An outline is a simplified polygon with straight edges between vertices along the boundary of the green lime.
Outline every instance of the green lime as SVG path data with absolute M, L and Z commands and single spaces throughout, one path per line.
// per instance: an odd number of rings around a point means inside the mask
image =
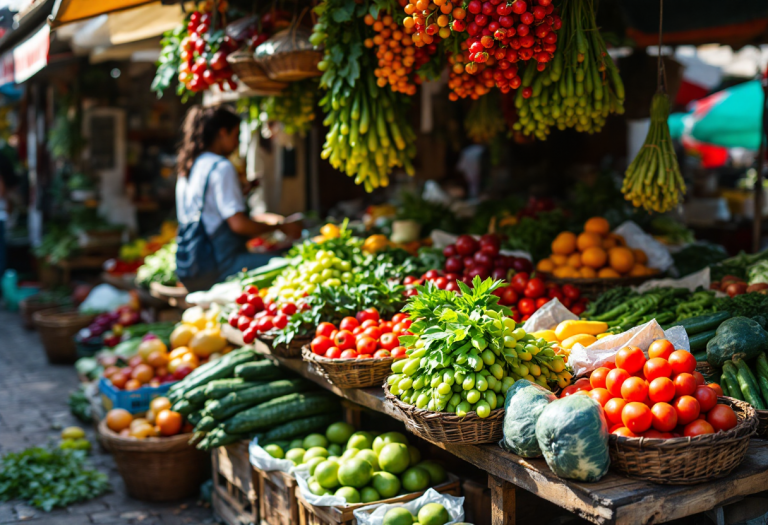
M 376 437 L 373 441 L 372 447 L 375 453 L 379 454 L 381 450 L 386 444 L 391 443 L 402 443 L 408 445 L 408 441 L 405 435 L 401 433 L 397 432 L 387 432 Z
M 289 450 L 296 448 L 304 448 L 303 445 L 303 440 L 301 439 L 296 439 L 292 441 L 291 441 L 288 447 L 288 451 Z
M 303 459 L 306 451 L 302 448 L 295 448 L 290 450 L 285 454 L 285 458 L 290 460 L 296 465 L 303 463 Z
M 372 465 L 366 460 L 357 458 L 354 458 L 343 461 L 338 471 L 338 478 L 341 485 L 361 488 L 369 483 L 374 471 Z
M 323 487 L 315 480 L 314 482 L 308 483 L 308 487 L 311 492 L 316 495 L 320 496 L 327 495 L 332 493 L 331 491 Z
M 347 448 L 368 449 L 372 448 L 372 439 L 368 433 L 364 432 L 357 432 L 352 435 L 347 443 Z
M 421 454 L 420 452 L 415 446 L 409 445 L 408 450 L 409 450 L 410 462 L 411 465 L 416 465 L 420 460 L 421 462 Z
M 327 448 L 328 451 L 331 456 L 339 456 L 343 453 L 343 449 L 341 445 L 335 443 L 331 443 Z
M 360 491 L 361 495 L 361 501 L 364 503 L 368 503 L 377 501 L 381 499 L 380 494 L 376 490 L 376 489 L 370 486 L 366 486 Z
M 404 472 L 401 477 L 404 489 L 409 492 L 419 492 L 424 490 L 429 487 L 430 481 L 430 477 L 428 471 L 420 467 L 411 467 Z
M 382 498 L 390 498 L 395 496 L 399 491 L 401 487 L 401 483 L 398 477 L 388 472 L 380 471 L 374 473 L 372 479 L 372 485 L 378 492 Z
M 426 460 L 419 463 L 415 466 L 425 469 L 429 473 L 431 486 L 438 485 L 442 483 L 447 479 L 447 475 L 444 467 L 440 464 L 434 461 Z
M 392 473 L 398 474 L 406 470 L 410 463 L 410 456 L 407 445 L 400 443 L 389 443 L 384 446 L 379 454 L 379 463 L 382 470 Z
M 305 456 L 305 464 L 309 468 L 310 475 L 314 475 L 314 472 L 317 466 L 318 465 L 326 460 L 326 458 L 320 457 L 314 457 L 308 460 L 307 460 Z
M 353 426 L 345 422 L 338 422 L 330 425 L 327 429 L 325 435 L 330 442 L 334 444 L 342 445 L 346 443 L 355 431 Z
M 357 452 L 354 457 L 357 458 L 363 459 L 369 462 L 373 467 L 374 471 L 380 470 L 377 454 L 373 450 L 369 449 L 364 449 Z
M 329 443 L 325 436 L 316 432 L 305 437 L 303 441 L 303 448 L 308 449 L 315 447 L 327 447 Z
M 338 462 L 326 460 L 316 466 L 314 474 L 319 484 L 323 487 L 329 489 L 335 488 L 339 485 L 338 474 L 339 466 L 340 466 Z
M 329 455 L 328 451 L 325 448 L 318 446 L 308 449 L 304 455 L 304 463 L 310 459 L 317 457 L 322 457 L 327 458 Z
M 275 444 L 265 445 L 264 449 L 268 454 L 274 458 L 281 459 L 285 458 L 285 454 L 282 448 Z
M 349 448 L 341 455 L 341 459 L 346 460 L 346 459 L 350 459 L 356 456 L 360 449 L 354 448 Z
M 334 495 L 342 497 L 345 499 L 347 504 L 355 504 L 361 502 L 361 496 L 357 489 L 353 487 L 347 486 L 343 486 L 336 491 Z
M 412 525 L 414 521 L 411 513 L 403 507 L 394 507 L 386 512 L 383 518 L 382 525 Z
M 418 521 L 423 525 L 444 525 L 450 521 L 450 516 L 444 506 L 438 503 L 429 503 L 421 507 L 418 513 Z

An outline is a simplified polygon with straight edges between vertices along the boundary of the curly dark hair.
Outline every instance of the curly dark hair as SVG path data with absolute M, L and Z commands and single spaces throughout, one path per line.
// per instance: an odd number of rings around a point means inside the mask
M 240 125 L 240 117 L 231 107 L 223 106 L 205 108 L 196 104 L 189 109 L 182 126 L 183 137 L 177 151 L 177 167 L 179 176 L 184 177 L 188 176 L 197 157 L 212 145 L 221 128 L 229 131 Z

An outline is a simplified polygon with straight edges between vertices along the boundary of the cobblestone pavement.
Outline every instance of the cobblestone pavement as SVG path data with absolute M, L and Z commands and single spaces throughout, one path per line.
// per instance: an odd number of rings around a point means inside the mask
M 49 365 L 37 333 L 23 330 L 18 314 L 1 311 L 0 318 L 3 334 L 0 343 L 0 454 L 18 451 L 30 447 L 58 441 L 61 428 L 74 425 L 84 426 L 70 414 L 67 402 L 69 393 L 78 387 L 77 374 L 71 365 Z M 147 503 L 132 499 L 126 495 L 124 485 L 111 456 L 97 445 L 93 428 L 85 427 L 88 437 L 94 447 L 90 463 L 99 470 L 108 473 L 113 490 L 99 498 L 48 513 L 31 507 L 20 501 L 0 503 L 0 524 L 15 523 L 28 523 L 38 525 L 83 525 L 92 524 L 115 525 L 191 525 L 216 523 L 209 507 L 195 500 L 170 503 Z

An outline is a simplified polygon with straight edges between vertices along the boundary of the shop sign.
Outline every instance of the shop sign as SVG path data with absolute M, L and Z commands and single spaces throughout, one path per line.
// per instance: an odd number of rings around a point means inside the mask
M 48 57 L 50 42 L 50 27 L 46 24 L 32 36 L 13 50 L 13 57 L 15 70 L 14 77 L 16 83 L 21 83 L 27 80 L 42 69 L 48 64 Z
M 14 74 L 14 66 L 13 51 L 9 51 L 0 56 L 0 86 L 7 85 L 5 84 L 13 83 L 15 79 Z

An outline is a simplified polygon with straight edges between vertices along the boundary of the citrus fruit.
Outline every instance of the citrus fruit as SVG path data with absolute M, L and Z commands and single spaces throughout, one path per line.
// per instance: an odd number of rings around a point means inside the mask
M 643 276 L 647 275 L 647 268 L 643 265 L 644 264 L 636 263 L 630 271 L 629 274 L 631 276 Z
M 375 471 L 380 469 L 377 454 L 373 450 L 369 449 L 364 449 L 357 452 L 354 457 L 357 458 L 362 459 L 369 462 L 373 467 Z
M 603 267 L 607 260 L 607 254 L 601 247 L 589 247 L 581 255 L 581 260 L 583 265 L 596 269 Z
M 111 409 L 107 415 L 107 425 L 109 429 L 115 432 L 119 432 L 130 427 L 134 417 L 126 410 L 122 409 Z
M 389 443 L 384 446 L 379 454 L 379 463 L 382 469 L 387 472 L 398 474 L 406 470 L 410 463 L 410 456 L 407 445 L 400 443 Z
M 579 274 L 581 278 L 593 278 L 597 277 L 597 273 L 596 273 L 595 269 L 592 268 L 587 266 L 584 266 L 579 269 Z
M 361 488 L 369 483 L 374 471 L 373 466 L 366 460 L 358 458 L 352 458 L 342 462 L 338 472 L 338 478 L 340 483 L 345 486 Z
M 553 254 L 549 257 L 555 268 L 561 266 L 566 265 L 567 263 L 567 256 L 558 254 Z
M 309 460 L 314 458 L 319 457 L 327 458 L 329 455 L 328 451 L 324 448 L 319 446 L 315 446 L 307 450 L 303 457 L 303 461 L 305 462 Z
M 331 443 L 341 445 L 345 444 L 354 433 L 354 427 L 346 422 L 338 422 L 330 425 L 327 429 L 325 435 L 326 437 Z
M 635 263 L 635 258 L 633 252 L 628 248 L 619 246 L 609 250 L 608 256 L 609 260 L 609 264 L 617 273 L 627 273 L 632 269 Z
M 426 460 L 415 466 L 417 466 L 426 470 L 429 474 L 430 480 L 430 484 L 434 486 L 443 483 L 447 479 L 447 475 L 445 470 L 442 465 L 434 461 Z
M 315 480 L 307 484 L 310 491 L 314 494 L 320 496 L 333 494 L 331 491 L 323 487 Z
M 450 521 L 450 516 L 444 506 L 438 503 L 429 503 L 421 507 L 418 513 L 418 520 L 423 525 L 444 525 Z
M 580 234 L 577 238 L 577 247 L 579 251 L 583 251 L 591 247 L 600 247 L 602 243 L 602 239 L 601 236 L 595 233 L 585 232 Z
M 552 243 L 551 247 L 553 254 L 569 255 L 575 251 L 576 247 L 576 235 L 570 232 L 561 232 Z
M 579 278 L 579 271 L 571 266 L 565 266 L 561 266 L 554 269 L 553 276 L 560 278 Z
M 377 501 L 381 499 L 381 497 L 377 491 L 373 487 L 367 486 L 360 491 L 361 499 L 362 503 L 367 503 Z
M 393 507 L 384 514 L 382 525 L 412 525 L 414 521 L 412 514 L 408 510 L 403 507 Z
M 620 274 L 613 269 L 611 268 L 606 267 L 599 270 L 598 275 L 599 278 L 619 278 Z
M 343 486 L 337 490 L 334 494 L 336 496 L 343 497 L 347 504 L 355 504 L 361 502 L 361 496 L 359 492 L 356 488 L 348 486 Z
M 555 266 L 552 260 L 548 258 L 539 261 L 536 267 L 538 271 L 545 272 L 551 272 L 554 270 Z
M 264 447 L 264 449 L 268 454 L 274 458 L 281 459 L 285 458 L 285 454 L 283 450 L 279 445 L 273 444 L 269 444 Z
M 288 447 L 288 451 L 289 450 L 296 448 L 304 448 L 303 445 L 303 440 L 301 439 L 296 439 L 291 441 Z
M 341 459 L 346 460 L 346 459 L 350 459 L 356 456 L 360 449 L 354 448 L 349 448 L 341 455 Z
M 599 235 L 604 236 L 608 234 L 610 230 L 610 226 L 607 220 L 602 217 L 592 217 L 585 222 L 584 229 L 585 232 L 594 233 Z
M 430 475 L 426 470 L 420 467 L 411 467 L 404 472 L 401 477 L 402 479 L 402 484 L 405 490 L 409 492 L 417 492 L 422 491 L 429 487 L 430 481 Z
M 372 438 L 368 433 L 364 432 L 355 432 L 349 439 L 347 443 L 347 448 L 368 449 L 372 449 Z
M 326 437 L 321 434 L 317 433 L 313 433 L 305 437 L 303 441 L 303 448 L 308 449 L 315 447 L 322 447 L 324 448 L 328 446 L 329 442 Z
M 327 448 L 329 455 L 334 456 L 340 456 L 343 452 L 342 446 L 336 443 L 331 443 Z
M 290 460 L 296 465 L 303 463 L 304 456 L 306 452 L 303 448 L 295 448 L 290 450 L 285 454 L 285 458 Z
M 408 445 L 408 441 L 406 437 L 401 433 L 397 432 L 387 432 L 376 437 L 373 441 L 372 447 L 374 452 L 377 454 L 379 454 L 381 450 L 386 444 L 391 443 L 402 443 Z
M 568 258 L 567 262 L 567 266 L 578 269 L 578 268 L 582 267 L 581 256 L 579 253 L 574 253 L 567 257 Z
M 633 255 L 634 253 L 636 263 L 643 265 L 647 263 L 648 259 L 646 253 L 641 249 L 639 249 L 635 248 L 637 249 L 632 249 Z
M 304 464 L 309 468 L 310 475 L 314 475 L 315 470 L 318 465 L 327 459 L 323 457 L 314 457 L 308 460 L 305 458 Z
M 395 496 L 400 491 L 401 485 L 399 478 L 392 474 L 384 471 L 374 472 L 372 479 L 372 485 L 383 498 L 389 498 Z
M 332 489 L 339 485 L 338 475 L 339 463 L 335 461 L 327 460 L 316 466 L 314 473 L 314 475 L 318 482 L 323 488 Z
M 410 459 L 410 465 L 415 465 L 419 462 L 421 461 L 421 454 L 419 450 L 415 446 L 409 445 L 408 447 Z

